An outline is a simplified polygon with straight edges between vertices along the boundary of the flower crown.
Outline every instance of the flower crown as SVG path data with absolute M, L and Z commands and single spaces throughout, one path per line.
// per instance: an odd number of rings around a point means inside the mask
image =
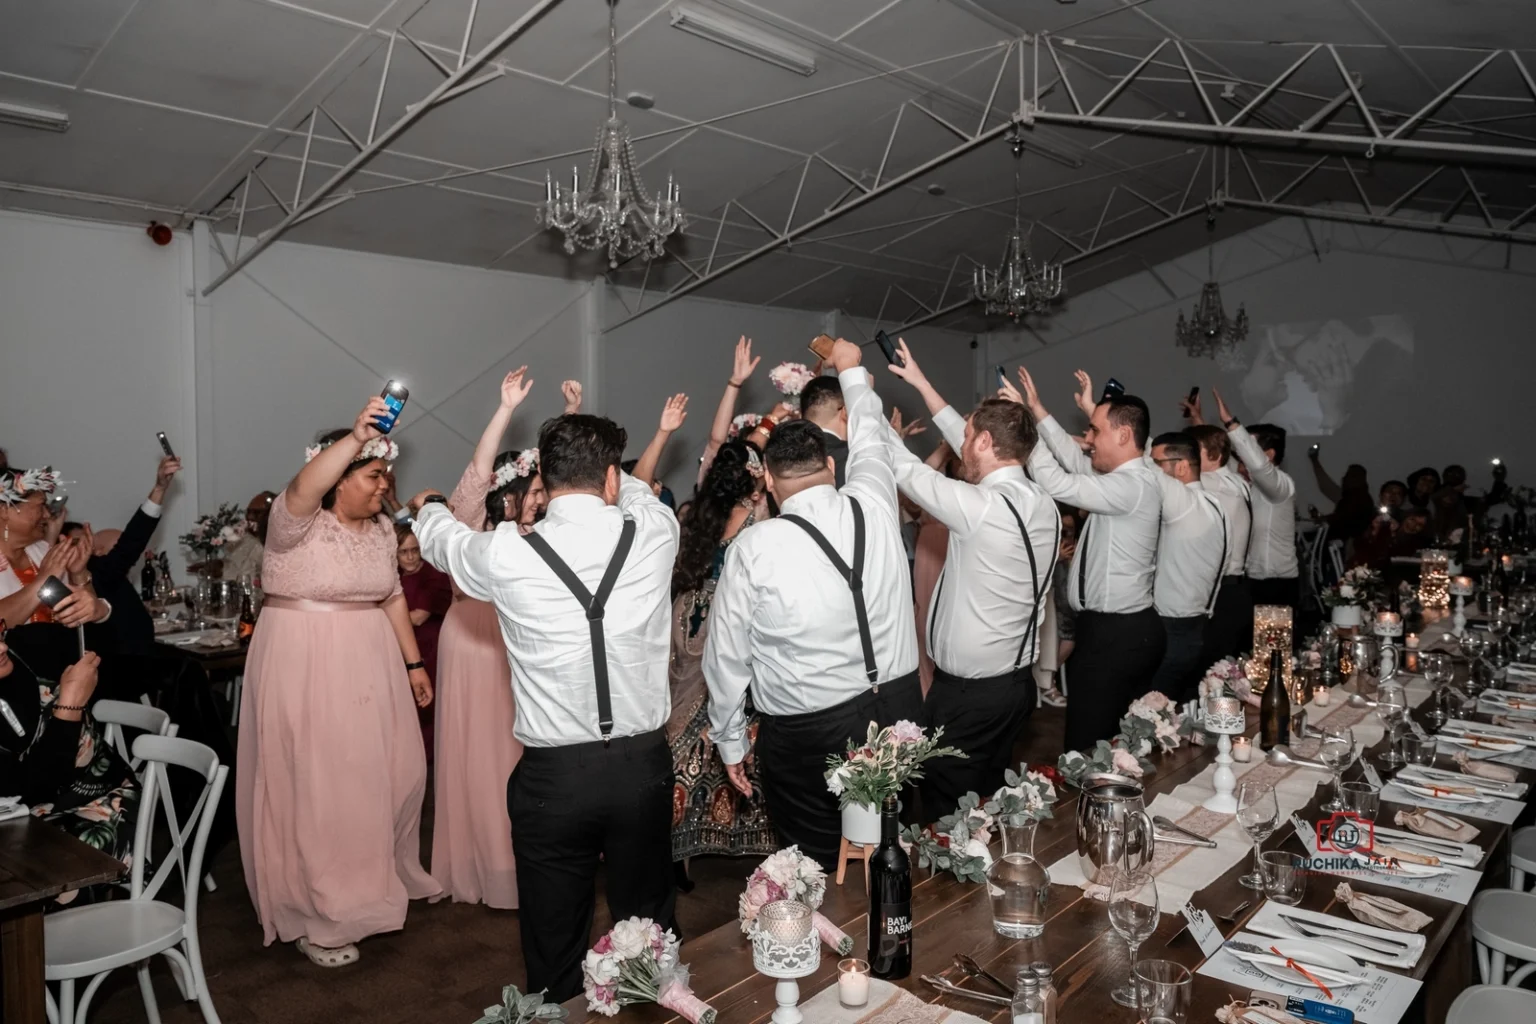
M 756 448 L 749 444 L 746 448 L 746 470 L 753 479 L 761 479 L 764 474 L 764 464 Z
M 536 447 L 522 450 L 515 459 L 496 468 L 493 487 L 498 489 L 507 485 L 517 479 L 530 476 L 539 471 L 539 451 Z
M 762 419 L 760 415 L 753 413 L 745 413 L 736 416 L 731 422 L 728 432 L 728 439 L 734 440 L 743 435 L 749 433 L 758 426 Z
M 392 462 L 399 458 L 399 448 L 396 442 L 386 437 L 372 438 L 364 444 L 360 452 L 353 458 L 352 463 L 382 459 L 387 462 Z M 335 441 L 327 441 L 308 446 L 305 451 L 305 460 L 306 464 L 332 445 Z
M 49 466 L 38 469 L 12 470 L 6 475 L 4 483 L 0 485 L 0 503 L 12 505 L 22 502 L 27 494 L 34 492 L 53 494 L 64 482 L 60 474 Z

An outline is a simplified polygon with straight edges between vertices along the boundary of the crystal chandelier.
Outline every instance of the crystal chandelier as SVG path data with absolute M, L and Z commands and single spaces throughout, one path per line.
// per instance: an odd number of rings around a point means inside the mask
M 984 304 L 988 316 L 1005 316 L 1016 322 L 1031 313 L 1044 313 L 1065 293 L 1062 264 L 1036 264 L 1020 224 L 1020 161 L 1025 148 L 1022 136 L 1010 136 L 1015 159 L 1014 192 L 1015 203 L 1014 226 L 1002 263 L 996 271 L 978 266 L 973 272 L 973 296 Z
M 653 198 L 646 190 L 637 173 L 629 129 L 617 116 L 617 74 L 615 0 L 609 0 L 609 59 L 608 120 L 598 129 L 585 191 L 581 186 L 578 169 L 573 168 L 571 187 L 565 190 L 546 173 L 546 200 L 536 210 L 536 224 L 563 232 L 565 253 L 606 248 L 611 269 L 621 261 L 643 253 L 649 259 L 663 256 L 666 239 L 686 226 L 677 187 L 670 175 L 664 193 Z
M 1181 311 L 1176 326 L 1176 343 L 1187 350 L 1189 357 L 1215 357 L 1224 349 L 1233 349 L 1248 336 L 1248 320 L 1245 309 L 1241 304 L 1235 320 L 1229 320 L 1226 316 L 1218 284 L 1214 280 L 1214 248 L 1208 245 L 1208 281 L 1203 285 L 1200 298 L 1188 321 Z

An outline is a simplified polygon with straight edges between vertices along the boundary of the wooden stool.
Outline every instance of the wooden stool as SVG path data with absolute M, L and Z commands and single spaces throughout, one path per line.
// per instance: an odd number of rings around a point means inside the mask
M 868 893 L 870 884 L 869 873 L 869 862 L 877 847 L 876 844 L 861 844 L 852 842 L 845 837 L 841 839 L 835 881 L 840 886 L 844 881 L 846 867 L 850 860 L 862 859 L 864 864 L 866 891 Z

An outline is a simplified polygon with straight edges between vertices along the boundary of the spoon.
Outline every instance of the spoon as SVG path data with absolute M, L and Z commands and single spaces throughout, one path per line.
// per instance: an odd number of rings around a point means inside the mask
M 1332 773 L 1332 769 L 1323 763 L 1300 758 L 1292 754 L 1288 747 L 1284 745 L 1276 745 L 1267 752 L 1266 759 L 1267 763 L 1274 766 L 1295 767 L 1305 768 Z
M 1251 901 L 1245 899 L 1226 913 L 1217 915 L 1217 919 L 1226 923 L 1235 924 L 1239 915 L 1251 905 Z

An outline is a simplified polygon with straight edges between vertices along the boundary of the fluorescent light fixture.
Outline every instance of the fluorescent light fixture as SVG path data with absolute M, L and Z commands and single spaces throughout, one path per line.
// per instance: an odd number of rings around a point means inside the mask
M 709 10 L 683 4 L 671 12 L 671 26 L 804 76 L 812 75 L 816 70 L 815 55 L 811 51 L 793 44 L 752 25 Z
M 71 123 L 68 114 L 58 110 L 8 101 L 0 100 L 0 123 L 56 132 L 65 132 Z

